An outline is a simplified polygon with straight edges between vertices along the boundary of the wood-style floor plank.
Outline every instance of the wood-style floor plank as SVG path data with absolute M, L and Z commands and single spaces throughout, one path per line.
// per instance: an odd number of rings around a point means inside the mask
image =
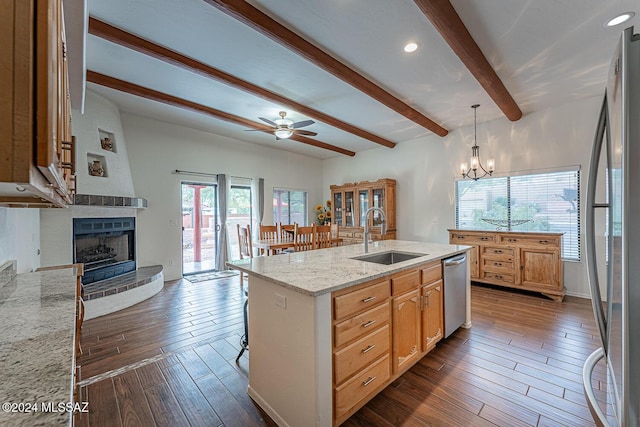
M 121 419 L 124 426 L 138 425 L 140 426 L 153 425 L 154 421 L 149 407 L 145 401 L 144 392 L 135 371 L 129 371 L 113 378 L 114 386 L 120 412 Z
M 563 302 L 555 302 L 539 295 L 474 285 L 472 289 L 472 328 L 458 330 L 345 422 L 344 426 L 513 426 L 517 427 L 594 426 L 582 390 L 581 376 L 584 359 L 599 346 L 590 301 L 569 297 Z M 173 425 L 275 426 L 274 422 L 247 396 L 249 351 L 235 364 L 244 330 L 242 313 L 244 297 L 237 276 L 193 284 L 184 280 L 166 283 L 162 291 L 147 301 L 113 314 L 84 322 L 81 341 L 85 353 L 80 358 L 83 379 L 90 379 L 85 391 L 89 401 L 88 426 Z M 606 400 L 606 369 L 598 364 L 593 375 L 596 397 L 604 404 Z M 133 413 L 132 408 L 144 408 L 140 412 Z M 112 371 L 124 367 L 124 372 Z

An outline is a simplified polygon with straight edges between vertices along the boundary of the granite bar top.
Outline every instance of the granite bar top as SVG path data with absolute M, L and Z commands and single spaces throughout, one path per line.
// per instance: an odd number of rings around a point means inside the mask
M 426 262 L 450 257 L 468 250 L 470 246 L 394 240 L 376 241 L 369 245 L 369 254 L 393 250 L 401 252 L 415 253 L 424 255 L 413 259 L 389 265 L 383 265 L 350 258 L 364 255 L 363 245 L 359 244 L 270 256 L 263 256 L 229 262 L 227 265 L 232 268 L 311 296 L 317 296 L 401 271 Z
M 70 424 L 71 414 L 67 412 L 42 412 L 42 403 L 55 402 L 71 402 L 72 394 L 76 295 L 76 268 L 61 269 L 15 275 L 11 280 L 0 284 L 0 402 L 37 404 L 37 412 L 6 412 L 5 407 L 0 410 L 0 425 L 23 426 L 50 426 Z

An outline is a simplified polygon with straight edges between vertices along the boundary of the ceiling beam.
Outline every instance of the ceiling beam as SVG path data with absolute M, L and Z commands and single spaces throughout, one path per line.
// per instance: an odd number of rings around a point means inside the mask
M 208 4 L 246 24 L 257 31 L 298 54 L 328 72 L 376 100 L 396 112 L 440 136 L 446 136 L 449 131 L 363 76 L 302 37 L 273 19 L 244 0 L 203 0 Z
M 328 125 L 389 148 L 395 147 L 395 143 L 338 119 L 246 81 L 225 72 L 139 37 L 90 16 L 89 21 L 89 33 L 138 52 L 208 78 L 216 80 L 235 88 L 252 94 L 266 100 L 292 109 Z
M 273 129 L 268 126 L 219 110 L 200 104 L 170 95 L 147 88 L 102 74 L 87 69 L 87 82 L 93 83 L 123 92 L 176 107 L 201 113 L 235 124 L 270 133 Z M 294 135 L 287 139 L 294 140 L 309 145 L 343 154 L 351 157 L 355 156 L 355 152 L 338 147 L 319 141 L 297 135 Z
M 413 0 L 431 22 L 459 58 L 498 106 L 509 120 L 516 121 L 522 117 L 522 112 L 488 61 L 451 4 L 449 0 Z

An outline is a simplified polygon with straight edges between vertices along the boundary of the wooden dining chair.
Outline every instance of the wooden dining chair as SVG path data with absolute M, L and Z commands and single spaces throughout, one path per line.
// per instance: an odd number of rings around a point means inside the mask
M 242 227 L 237 223 L 238 240 L 239 248 L 239 253 L 240 259 L 253 258 L 252 244 L 251 237 L 251 232 L 250 225 L 245 226 L 247 227 Z M 240 271 L 240 281 L 242 286 L 244 276 L 242 271 Z
M 259 240 L 272 239 L 277 240 L 279 235 L 278 226 L 276 225 L 267 225 L 259 224 L 259 231 L 258 238 Z M 264 254 L 264 249 L 260 249 L 260 255 Z
M 285 224 L 279 223 L 278 225 L 279 229 L 279 233 L 280 239 L 284 241 L 289 240 L 293 241 L 293 239 L 295 231 L 295 227 L 296 223 L 290 224 Z
M 295 227 L 294 238 L 294 251 L 296 252 L 310 250 L 314 250 L 314 235 L 315 235 L 313 226 L 298 226 L 297 223 Z
M 332 246 L 331 229 L 330 225 L 314 225 L 314 245 L 316 249 L 324 248 L 328 248 Z
M 335 246 L 339 246 L 340 243 L 339 238 L 339 226 L 337 223 L 333 223 L 330 225 L 331 233 L 332 245 Z

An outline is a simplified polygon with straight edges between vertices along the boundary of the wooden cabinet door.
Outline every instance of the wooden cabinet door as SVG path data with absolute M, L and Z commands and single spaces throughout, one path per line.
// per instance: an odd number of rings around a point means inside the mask
M 560 260 L 560 255 L 558 251 L 546 251 L 542 249 L 531 249 L 521 248 L 521 282 L 523 286 L 535 288 L 545 288 L 553 290 L 560 290 L 559 266 Z
M 401 372 L 416 362 L 420 356 L 421 326 L 420 295 L 420 289 L 414 289 L 414 290 L 393 298 L 393 312 L 392 316 L 393 328 L 393 364 L 394 374 Z
M 421 288 L 422 308 L 422 351 L 427 352 L 434 348 L 437 342 L 441 340 L 443 336 L 443 280 L 438 280 Z

